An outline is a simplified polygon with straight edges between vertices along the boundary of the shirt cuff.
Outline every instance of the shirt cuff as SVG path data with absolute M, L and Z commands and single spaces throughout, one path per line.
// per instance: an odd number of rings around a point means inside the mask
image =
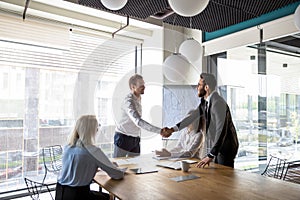
M 175 132 L 179 131 L 179 129 L 176 125 L 172 127 L 174 131 Z
M 216 157 L 212 154 L 210 153 L 206 155 L 208 156 L 206 157 L 212 158 Z

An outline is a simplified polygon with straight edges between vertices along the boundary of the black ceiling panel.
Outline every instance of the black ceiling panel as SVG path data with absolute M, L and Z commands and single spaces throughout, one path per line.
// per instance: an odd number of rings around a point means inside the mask
M 210 0 L 208 6 L 199 14 L 193 17 L 190 24 L 190 18 L 180 16 L 175 13 L 167 17 L 162 19 L 163 22 L 179 26 L 188 27 L 192 26 L 192 28 L 201 30 L 206 32 L 210 32 L 225 28 L 232 25 L 255 18 L 267 13 L 271 12 L 288 5 L 300 1 L 298 0 Z M 169 8 L 168 1 L 166 0 L 128 0 L 128 1 L 124 8 L 117 11 L 112 11 L 107 9 L 101 4 L 100 0 L 79 0 L 78 3 L 82 5 L 87 6 L 121 15 L 144 20 Z
M 77 2 L 81 5 L 87 6 L 106 11 L 118 14 L 135 18 L 144 19 L 148 18 L 149 17 L 162 10 L 164 10 L 169 6 L 167 0 L 128 0 L 127 4 L 121 9 L 117 11 L 113 11 L 106 8 L 101 4 L 100 0 L 80 0 Z

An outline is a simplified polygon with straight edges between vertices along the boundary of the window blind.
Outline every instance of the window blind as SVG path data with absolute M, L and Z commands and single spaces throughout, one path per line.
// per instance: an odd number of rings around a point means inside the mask
M 46 22 L 27 19 L 25 24 L 20 17 L 19 21 L 15 16 L 0 14 L 0 62 L 4 63 L 9 66 L 14 65 L 28 67 L 34 67 L 51 69 L 52 68 L 63 70 L 82 70 L 86 72 L 91 72 L 104 73 L 108 75 L 117 76 L 124 74 L 129 69 L 134 69 L 134 50 L 137 43 L 115 38 L 111 38 L 100 35 L 84 33 L 83 31 L 77 31 L 73 27 L 71 32 L 69 26 L 65 26 L 53 24 Z

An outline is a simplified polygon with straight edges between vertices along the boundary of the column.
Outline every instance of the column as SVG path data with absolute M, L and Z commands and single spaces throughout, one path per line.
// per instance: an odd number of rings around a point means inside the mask
M 36 68 L 26 68 L 25 73 L 25 112 L 23 129 L 24 141 L 24 176 L 29 171 L 33 171 L 38 169 L 39 144 L 39 118 L 38 114 L 39 98 L 39 84 L 40 70 Z

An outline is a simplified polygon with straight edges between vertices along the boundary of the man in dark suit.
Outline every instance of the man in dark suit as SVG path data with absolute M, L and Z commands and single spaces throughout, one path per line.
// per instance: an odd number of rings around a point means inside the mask
M 234 159 L 236 156 L 238 150 L 239 144 L 235 127 L 233 123 L 229 107 L 224 99 L 217 93 L 216 88 L 216 79 L 212 74 L 202 73 L 197 87 L 198 91 L 198 96 L 205 99 L 200 105 L 205 113 L 207 113 L 206 119 L 207 147 L 208 152 L 207 156 L 200 161 L 197 166 L 202 167 L 209 164 L 215 158 L 215 162 L 230 167 L 234 167 Z
M 217 93 L 216 88 L 216 81 L 215 77 L 211 74 L 205 73 L 201 73 L 197 88 L 198 95 L 201 99 L 201 102 L 198 108 L 190 115 L 185 118 L 179 123 L 175 126 L 170 129 L 164 128 L 171 134 L 175 131 L 181 130 L 194 120 L 199 119 L 200 115 L 204 114 L 206 119 L 206 142 L 207 156 L 202 159 L 197 165 L 197 167 L 204 167 L 214 160 L 214 162 L 220 164 L 234 168 L 234 160 L 236 156 L 238 150 L 239 144 L 234 124 L 233 123 L 229 107 L 223 98 Z

